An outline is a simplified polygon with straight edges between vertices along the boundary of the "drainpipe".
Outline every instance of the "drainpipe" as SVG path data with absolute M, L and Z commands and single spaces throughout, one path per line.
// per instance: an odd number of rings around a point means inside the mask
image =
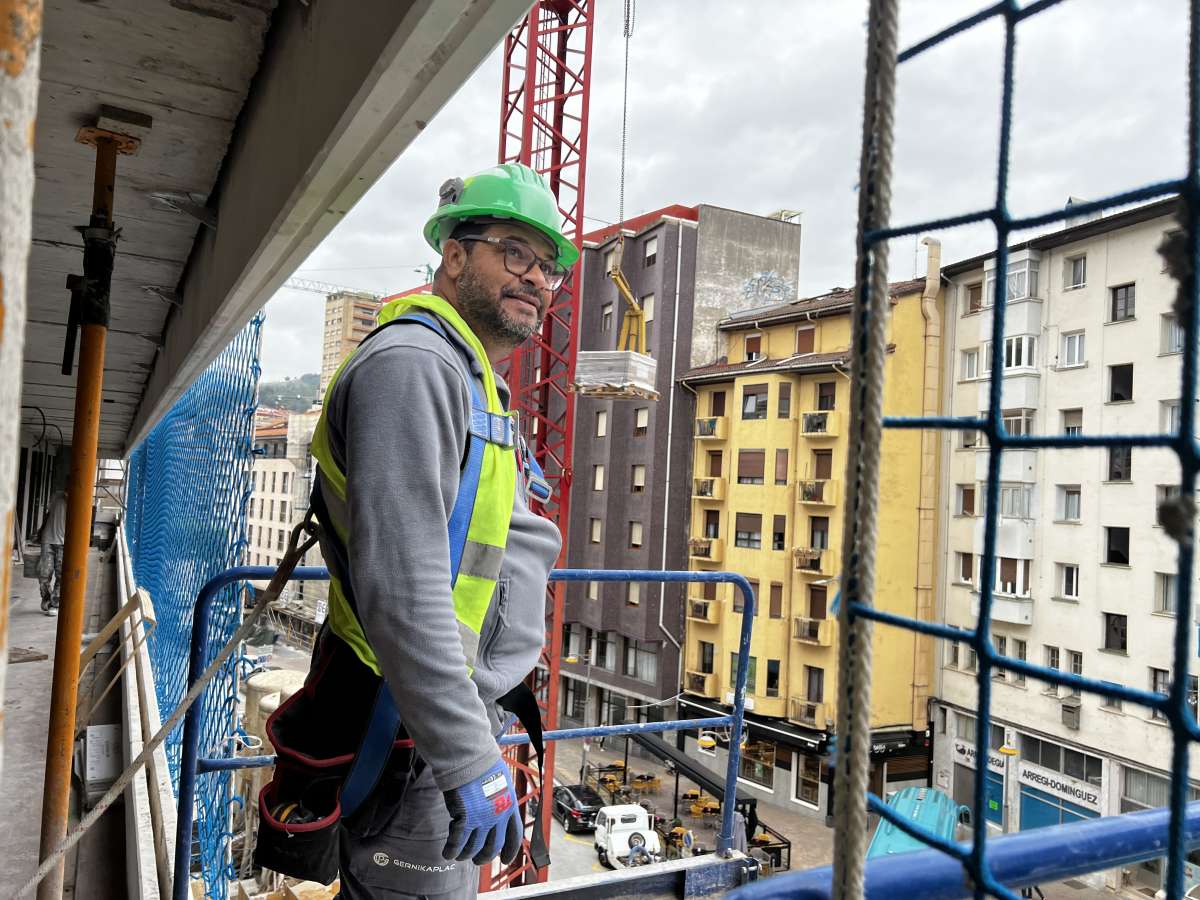
M 58 617 L 45 770 L 39 861 L 44 861 L 64 840 L 68 823 L 79 670 L 91 527 L 92 502 L 95 491 L 105 348 L 110 312 L 110 286 L 117 237 L 112 218 L 117 154 L 135 152 L 139 140 L 101 127 L 84 127 L 75 140 L 94 147 L 96 154 L 93 206 L 89 224 L 81 229 L 84 241 L 83 276 L 67 276 L 72 296 L 63 367 L 67 375 L 73 363 L 75 337 L 73 323 L 81 336 L 73 427 L 71 462 L 67 493 L 66 533 L 63 554 L 61 603 Z M 38 900 L 61 900 L 65 857 L 61 857 L 38 887 Z
M 918 621 L 932 622 L 934 617 L 935 560 L 937 553 L 937 483 L 939 431 L 927 429 L 921 431 L 918 513 L 917 576 L 915 592 L 915 616 Z M 927 247 L 927 269 L 921 301 L 921 311 L 924 321 L 922 397 L 920 414 L 925 417 L 938 415 L 941 371 L 941 320 L 936 302 L 941 288 L 940 241 L 926 237 L 923 242 Z M 933 640 L 931 636 L 914 633 L 914 657 L 912 709 L 914 731 L 930 727 L 928 708 L 933 670 Z
M 33 141 L 37 102 L 41 39 L 42 7 L 40 0 L 0 0 L 0 17 L 6 24 L 0 46 L 7 63 L 0 70 L 0 105 L 5 111 L 5 127 L 0 138 L 0 231 L 5 237 L 0 243 L 0 371 L 15 373 L 21 372 L 25 331 L 27 266 L 31 237 L 32 204 L 34 187 Z M 10 376 L 0 379 L 0 547 L 6 555 L 12 547 L 16 485 L 16 462 L 20 453 L 20 411 L 22 387 L 21 378 Z M 10 565 L 0 566 L 0 768 L 3 761 L 3 704 L 7 656 L 7 638 Z

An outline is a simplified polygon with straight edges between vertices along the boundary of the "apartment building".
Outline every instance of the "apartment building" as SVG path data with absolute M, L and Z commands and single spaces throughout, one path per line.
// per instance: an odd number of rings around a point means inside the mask
M 836 607 L 839 588 L 848 437 L 851 290 L 839 289 L 829 294 L 739 313 L 719 323 L 727 356 L 686 373 L 682 382 L 695 393 L 694 449 L 692 454 L 689 565 L 695 571 L 735 571 L 748 577 L 756 597 L 747 686 L 747 742 L 743 749 L 740 777 L 744 789 L 766 801 L 822 817 L 832 812 L 828 760 L 836 719 L 838 645 Z M 935 581 L 937 436 L 930 432 L 888 430 L 882 444 L 876 607 L 894 613 L 930 621 Z M 927 705 L 932 679 L 933 641 L 877 625 L 873 645 L 870 788 L 878 795 L 928 779 Z M 886 415 L 936 414 L 939 389 L 941 297 L 936 244 L 931 246 L 929 277 L 891 285 L 884 402 Z M 730 712 L 745 600 L 731 585 L 695 584 L 688 588 L 682 714 L 698 718 Z M 685 747 L 716 771 L 724 771 L 727 743 L 719 733 L 717 746 L 707 750 L 689 733 Z
M 379 302 L 375 295 L 347 290 L 326 296 L 321 368 L 320 395 L 322 400 L 333 376 L 343 359 L 375 328 Z
M 1007 282 L 1007 326 L 1002 342 L 990 332 L 996 291 L 994 258 L 974 258 L 947 267 L 945 410 L 949 415 L 976 415 L 986 408 L 990 367 L 1003 365 L 1003 420 L 1010 434 L 1147 434 L 1178 426 L 1182 329 L 1170 311 L 1175 288 L 1156 249 L 1174 225 L 1171 200 L 1069 226 L 1011 248 Z M 1195 705 L 1196 675 L 1172 671 L 1172 642 L 1176 624 L 1176 547 L 1157 523 L 1156 505 L 1177 490 L 1179 470 L 1172 452 L 1155 448 L 1113 449 L 1007 451 L 1003 456 L 992 633 L 999 653 L 1113 683 L 1162 692 L 1179 676 Z M 1011 672 L 1000 672 L 992 686 L 990 752 L 986 767 L 989 828 L 1013 832 L 1167 804 L 1171 745 L 1167 723 L 1144 708 L 1053 688 Z M 949 511 L 941 532 L 940 612 L 948 625 L 970 628 L 978 615 L 987 447 L 975 433 L 945 433 L 941 490 Z M 966 644 L 942 645 L 934 725 L 934 782 L 961 802 L 968 802 L 976 776 L 975 739 L 976 656 Z M 1090 877 L 1094 883 L 1157 890 L 1163 867 L 1156 861 Z
M 785 216 L 765 217 L 706 205 L 667 207 L 585 236 L 580 334 L 582 350 L 614 350 L 624 307 L 607 273 L 620 235 L 624 236 L 623 269 L 646 314 L 647 352 L 655 358 L 658 400 L 616 400 L 582 396 L 577 399 L 568 566 L 613 569 L 686 569 L 687 518 L 690 504 L 691 397 L 676 381 L 692 366 L 715 355 L 718 321 L 739 309 L 764 304 L 765 291 L 796 293 L 801 228 Z M 608 724 L 670 717 L 679 688 L 684 588 L 651 584 L 581 583 L 567 586 L 563 654 L 574 661 L 562 664 L 561 714 L 567 721 Z

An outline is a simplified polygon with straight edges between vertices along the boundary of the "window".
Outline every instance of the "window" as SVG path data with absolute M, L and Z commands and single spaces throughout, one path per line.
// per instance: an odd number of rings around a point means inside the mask
M 1024 484 L 1015 485 L 1007 484 L 1002 484 L 1000 488 L 1000 513 L 1001 517 L 1018 518 L 1029 518 L 1032 495 L 1032 486 Z
M 806 690 L 805 699 L 810 702 L 816 703 L 823 702 L 824 696 L 824 668 L 809 666 L 805 665 L 805 680 Z
M 1052 743 L 1023 733 L 1019 733 L 1019 744 L 1021 757 L 1025 760 L 1050 770 L 1061 773 L 1096 786 L 1101 783 L 1103 764 L 1101 758 Z
M 828 411 L 836 409 L 836 382 L 823 382 L 817 384 L 816 389 L 817 411 Z
M 1083 676 L 1083 656 L 1081 652 L 1067 649 L 1067 653 L 1068 671 L 1072 674 L 1081 677 Z M 1079 692 L 1078 688 L 1072 687 L 1068 687 L 1068 696 L 1079 696 Z
M 778 697 L 780 684 L 780 660 L 773 660 L 769 659 L 767 662 L 767 671 L 765 692 L 765 696 L 770 697 Z
M 606 303 L 601 306 L 601 332 L 606 333 L 612 330 L 613 320 L 613 303 Z
M 1121 402 L 1133 400 L 1133 364 L 1128 364 L 1109 366 L 1110 384 L 1108 402 Z
M 982 308 L 983 302 L 983 286 L 981 281 L 963 286 L 963 294 L 965 309 L 965 314 L 977 312 Z
M 762 355 L 762 334 L 756 334 L 754 335 L 747 335 L 744 340 L 745 342 L 745 360 L 752 361 L 759 359 Z
M 641 298 L 640 304 L 642 308 L 645 327 L 646 351 L 649 355 L 654 355 L 651 349 L 652 343 L 653 326 L 655 311 L 655 298 L 654 294 L 647 294 Z
M 1167 354 L 1183 352 L 1184 330 L 1182 325 L 1174 316 L 1169 314 L 1162 317 L 1162 353 Z
M 964 430 L 959 432 L 960 438 L 960 448 L 965 449 L 974 449 L 980 444 L 980 433 L 975 430 Z
M 951 668 L 957 668 L 960 663 L 960 646 L 959 641 L 946 641 L 945 647 L 946 655 L 945 666 Z
M 1007 409 L 1002 411 L 1002 419 L 1005 429 L 1010 436 L 1028 436 L 1034 434 L 1034 409 Z
M 763 741 L 749 741 L 743 749 L 739 770 L 739 777 L 769 789 L 773 789 L 774 781 L 776 747 L 774 743 Z
M 591 601 L 595 601 L 599 600 L 600 594 L 600 582 L 594 581 L 589 581 L 587 589 L 587 599 Z
M 1063 433 L 1068 436 L 1081 434 L 1082 430 L 1082 409 L 1067 409 L 1062 411 L 1062 419 Z
M 644 243 L 644 267 L 651 267 L 656 264 L 658 244 L 657 237 L 650 237 Z
M 1130 531 L 1128 527 L 1106 527 L 1105 563 L 1115 565 L 1130 565 L 1129 543 Z
M 641 493 L 645 491 L 646 477 L 646 467 L 642 464 L 636 464 L 631 467 L 631 493 Z
M 1161 527 L 1163 525 L 1161 508 L 1164 503 L 1174 502 L 1175 498 L 1179 496 L 1180 490 L 1179 485 L 1169 484 L 1167 485 L 1156 485 L 1156 524 Z
M 1021 335 L 1005 338 L 1005 355 L 1004 368 L 1030 367 L 1036 365 L 1036 353 L 1037 337 L 1029 335 Z
M 742 420 L 759 420 L 767 418 L 768 388 L 766 384 L 748 385 L 743 389 Z
M 1059 361 L 1059 368 L 1082 366 L 1085 362 L 1085 332 L 1080 331 L 1062 335 L 1062 348 Z
M 795 354 L 810 354 L 814 352 L 815 348 L 815 328 L 811 327 L 799 327 L 796 332 Z
M 633 437 L 646 436 L 648 429 L 649 409 L 645 407 L 635 409 Z
M 603 464 L 593 465 L 593 478 L 592 482 L 594 491 L 604 491 L 605 468 Z
M 288 492 L 289 478 L 289 473 L 283 471 L 281 479 L 281 490 L 284 494 Z
M 738 450 L 737 484 L 745 484 L 760 485 L 764 483 L 765 458 L 765 450 Z
M 740 613 L 744 611 L 745 604 L 743 592 L 738 588 L 734 587 L 733 594 L 732 608 L 735 613 Z M 749 585 L 751 590 L 751 594 L 755 600 L 754 615 L 758 615 L 759 580 L 754 579 L 747 579 Z
M 1121 712 L 1123 708 L 1122 702 L 1120 698 L 1111 696 L 1104 696 L 1102 700 L 1101 707 L 1115 712 Z M 1104 681 L 1101 683 L 1110 688 L 1118 688 L 1122 685 L 1112 682 Z
M 746 690 L 748 694 L 753 694 L 757 693 L 756 686 L 756 656 L 748 657 Z M 730 652 L 730 673 L 729 682 L 731 687 L 736 684 L 737 673 L 739 654 L 736 652 Z
M 274 471 L 271 474 L 271 492 L 275 492 L 277 488 L 277 477 L 278 473 Z
M 829 524 L 829 517 L 813 516 L 810 519 L 810 548 L 815 549 L 827 549 L 829 546 L 829 536 L 828 532 Z
M 783 588 L 782 584 L 773 582 L 770 586 L 769 593 L 769 617 L 773 619 L 779 619 L 783 618 Z
M 975 743 L 977 739 L 976 719 L 974 717 L 965 715 L 961 713 L 956 713 L 956 727 L 955 732 L 957 737 L 962 740 L 971 744 Z
M 616 672 L 617 659 L 616 636 L 614 632 L 605 631 L 603 632 L 594 632 L 592 640 L 592 653 L 593 665 L 611 672 Z
M 737 513 L 735 517 L 735 546 L 758 550 L 761 546 L 761 524 L 762 516 L 758 514 Z
M 808 617 L 813 619 L 822 620 L 826 618 L 827 614 L 827 590 L 826 586 L 820 585 L 810 585 L 808 592 L 809 597 L 808 612 Z
M 1123 614 L 1109 613 L 1105 612 L 1103 616 L 1104 624 L 1103 649 L 1125 653 L 1127 650 L 1127 616 Z
M 268 500 L 268 513 L 266 518 L 270 520 L 274 520 L 275 516 L 275 499 Z
M 1154 612 L 1172 615 L 1177 615 L 1177 596 L 1176 575 L 1167 573 L 1155 573 L 1155 605 Z
M 1155 693 L 1168 695 L 1170 687 L 1169 671 L 1156 668 L 1150 668 L 1150 690 Z M 1158 720 L 1166 720 L 1166 715 L 1161 710 L 1155 709 L 1152 712 L 1152 718 Z
M 777 551 L 786 549 L 786 516 L 782 515 L 775 515 L 773 518 L 772 541 L 772 549 Z
M 1181 406 L 1180 401 L 1176 400 L 1162 401 L 1160 414 L 1161 422 L 1161 430 L 1166 433 L 1171 434 L 1178 434 L 1180 429 L 1181 419 Z
M 974 556 L 972 553 L 956 552 L 958 579 L 959 583 L 968 584 L 974 584 Z
M 1038 286 L 1038 264 L 1030 259 L 1012 263 L 1008 266 L 1007 277 L 1007 298 L 1009 302 L 1037 296 Z M 985 287 L 984 304 L 990 306 L 994 303 L 995 293 L 996 274 L 994 270 L 987 277 Z
M 707 455 L 708 465 L 708 477 L 715 478 L 722 477 L 723 471 L 723 453 L 720 451 L 708 451 Z
M 814 450 L 812 453 L 814 476 L 815 480 L 822 481 L 831 479 L 833 465 L 832 460 L 833 450 Z
M 635 521 L 629 522 L 629 544 L 630 548 L 641 548 L 643 541 L 643 526 L 641 522 Z
M 1116 322 L 1135 318 L 1135 284 L 1128 284 L 1111 288 L 1111 316 L 1110 321 Z
M 1079 565 L 1060 563 L 1056 566 L 1058 570 L 1057 585 L 1060 597 L 1067 599 L 1079 599 Z
M 789 452 L 787 448 L 777 448 L 775 456 L 775 466 L 774 481 L 776 485 L 787 485 L 789 478 Z
M 595 415 L 595 437 L 603 437 L 607 436 L 608 417 L 607 411 L 598 411 Z
M 1064 259 L 1063 272 L 1063 290 L 1068 290 L 1083 287 L 1086 283 L 1086 255 L 1080 255 L 1072 257 Z
M 714 671 L 714 654 L 715 648 L 713 643 L 705 641 L 699 641 L 699 671 L 703 674 L 712 674 Z
M 1132 447 L 1109 447 L 1108 452 L 1108 480 L 1126 482 L 1131 480 L 1131 467 Z
M 790 382 L 783 382 L 779 384 L 777 415 L 781 419 L 786 419 L 790 417 L 791 387 Z
M 965 380 L 974 379 L 978 377 L 979 350 L 975 349 L 962 351 L 961 378 Z
M 815 808 L 819 808 L 820 802 L 820 785 L 823 764 L 819 757 L 797 752 L 795 756 L 794 770 L 796 774 L 794 797 L 797 801 Z
M 725 415 L 726 391 L 714 391 L 711 395 L 711 402 L 710 415 L 714 417 L 720 417 Z
M 1079 522 L 1081 513 L 1081 489 L 1079 485 L 1057 485 L 1056 519 L 1065 522 Z
M 1006 557 L 1001 557 L 997 559 L 996 578 L 994 589 L 996 593 L 1013 596 L 1028 597 L 1030 593 L 1031 573 L 1031 560 Z
M 715 539 L 720 537 L 720 515 L 719 510 L 705 510 L 704 531 L 704 537 L 708 539 Z
M 276 548 L 277 551 L 283 551 L 286 531 L 283 529 L 279 529 L 277 533 Z
M 1060 655 L 1059 648 L 1055 646 L 1044 645 L 1045 666 L 1050 669 L 1057 670 L 1060 668 Z M 1057 696 L 1058 692 L 1058 687 L 1054 684 L 1047 684 L 1044 689 L 1045 693 Z
M 1013 655 L 1016 659 L 1025 662 L 1027 659 L 1027 642 L 1022 639 L 1017 639 L 1013 638 Z M 1013 683 L 1017 685 L 1023 685 L 1027 682 L 1024 672 L 1013 672 Z

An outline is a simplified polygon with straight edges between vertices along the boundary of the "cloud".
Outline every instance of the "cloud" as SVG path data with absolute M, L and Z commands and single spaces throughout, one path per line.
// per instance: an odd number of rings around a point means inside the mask
M 639 5 L 630 49 L 625 214 L 633 215 L 673 203 L 708 203 L 764 214 L 782 208 L 802 209 L 801 291 L 810 294 L 853 282 L 867 4 L 763 0 L 733 8 L 723 0 L 644 0 Z M 1021 216 L 1060 207 L 1070 195 L 1090 198 L 1183 174 L 1186 163 L 1186 8 L 1176 0 L 1096 0 L 1062 4 L 1017 25 L 1009 208 Z M 892 221 L 905 224 L 989 206 L 995 201 L 1004 27 L 995 19 L 900 66 L 897 79 Z M 383 292 L 404 290 L 424 281 L 412 268 L 437 260 L 419 235 L 443 180 L 492 165 L 498 144 L 501 62 L 498 50 L 468 80 L 423 133 L 303 265 L 300 276 Z M 624 48 L 619 7 L 600 3 L 595 24 L 586 211 L 590 227 L 617 218 Z M 271 379 L 318 369 L 323 297 L 283 290 L 267 306 L 263 374 Z M 977 0 L 912 0 L 901 5 L 900 47 L 908 46 L 980 8 Z M 939 234 L 948 263 L 994 247 L 993 227 L 980 225 Z M 906 279 L 925 264 L 910 238 L 892 247 L 892 276 Z

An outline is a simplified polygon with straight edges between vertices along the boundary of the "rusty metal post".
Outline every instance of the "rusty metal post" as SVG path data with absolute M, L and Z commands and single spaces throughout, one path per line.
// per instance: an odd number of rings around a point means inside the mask
M 41 42 L 42 0 L 0 0 L 0 130 L 0 371 L 14 373 L 22 370 L 26 298 L 26 273 L 30 245 L 34 180 L 33 149 Z M 0 380 L 0 543 L 4 556 L 0 558 L 0 775 L 3 761 L 3 703 L 6 668 L 10 564 L 7 558 L 12 539 L 16 485 L 15 469 L 20 453 L 20 418 L 21 379 L 10 376 Z
M 116 239 L 112 215 L 118 136 L 93 128 L 84 128 L 77 139 L 97 148 L 93 207 L 90 223 L 81 229 L 84 240 L 84 275 L 69 280 L 81 336 L 67 499 L 66 533 L 63 555 L 63 581 L 56 640 L 46 759 L 39 860 L 43 860 L 61 844 L 67 832 L 71 789 L 72 760 L 77 711 L 77 696 L 91 527 L 91 508 L 95 488 L 105 348 L 109 317 L 109 297 Z M 38 887 L 38 900 L 61 900 L 63 887 L 64 857 L 60 859 Z

